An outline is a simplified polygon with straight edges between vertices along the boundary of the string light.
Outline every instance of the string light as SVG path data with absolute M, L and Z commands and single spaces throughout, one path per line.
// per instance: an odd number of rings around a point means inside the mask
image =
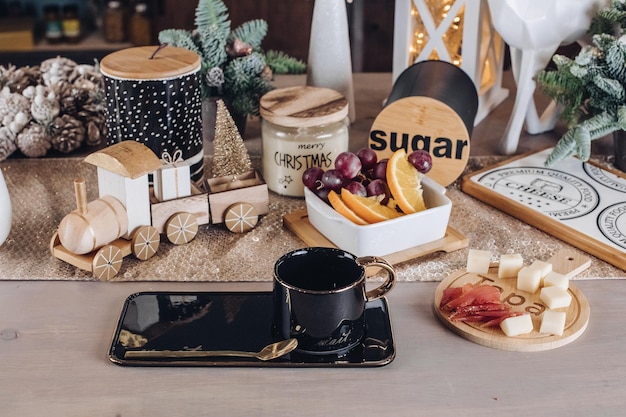
M 409 58 L 411 63 L 416 61 L 428 43 L 429 39 L 429 34 L 415 4 L 415 1 L 420 1 L 425 4 L 437 28 L 447 17 L 455 0 L 413 0 L 410 14 L 414 24 L 413 40 L 409 48 Z M 458 15 L 456 15 L 442 37 L 446 51 L 438 51 L 435 47 L 425 59 L 440 59 L 441 55 L 449 55 L 451 63 L 460 66 L 462 62 L 462 46 L 463 20 L 465 5 L 460 8 Z

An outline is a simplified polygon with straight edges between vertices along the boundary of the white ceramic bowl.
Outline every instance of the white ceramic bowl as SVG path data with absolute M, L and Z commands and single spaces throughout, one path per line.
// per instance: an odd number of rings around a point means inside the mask
M 423 195 L 427 209 L 420 212 L 369 225 L 357 225 L 340 214 L 305 187 L 305 200 L 310 223 L 321 233 L 338 247 L 352 253 L 357 256 L 366 256 L 371 255 L 382 256 L 397 252 L 437 240 L 444 237 L 447 227 L 450 215 L 452 203 L 445 193 L 446 189 L 429 178 L 425 176 L 422 180 Z

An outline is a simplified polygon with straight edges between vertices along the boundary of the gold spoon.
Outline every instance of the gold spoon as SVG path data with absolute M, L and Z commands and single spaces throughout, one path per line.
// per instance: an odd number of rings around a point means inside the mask
M 129 351 L 125 352 L 125 358 L 195 358 L 218 357 L 249 357 L 256 358 L 262 361 L 268 361 L 282 356 L 292 351 L 297 347 L 298 343 L 296 339 L 293 338 L 269 344 L 258 352 L 233 351 L 229 350 L 203 351 L 193 351 L 163 350 Z

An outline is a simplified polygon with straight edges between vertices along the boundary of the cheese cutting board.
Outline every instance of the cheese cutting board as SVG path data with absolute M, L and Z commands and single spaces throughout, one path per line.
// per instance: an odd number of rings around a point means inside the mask
M 445 234 L 443 238 L 428 243 L 383 256 L 390 264 L 396 264 L 433 253 L 438 252 L 450 252 L 467 247 L 469 242 L 467 237 L 453 228 L 448 226 Z M 302 209 L 283 215 L 283 221 L 284 225 L 309 246 L 337 247 L 316 229 L 309 221 L 306 209 Z
M 436 289 L 433 306 L 434 313 L 441 322 L 455 333 L 475 343 L 492 348 L 503 350 L 527 352 L 542 351 L 561 347 L 577 339 L 586 329 L 589 321 L 590 313 L 590 307 L 585 295 L 570 281 L 568 293 L 572 296 L 572 301 L 569 307 L 556 310 L 566 312 L 566 320 L 564 332 L 561 336 L 539 333 L 542 315 L 547 308 L 539 297 L 539 292 L 531 293 L 521 291 L 516 288 L 516 278 L 498 278 L 498 266 L 493 264 L 487 274 L 469 273 L 463 270 L 453 274 L 442 281 Z M 458 287 L 468 283 L 493 285 L 501 289 L 502 301 L 510 305 L 513 311 L 528 312 L 532 318 L 534 330 L 530 333 L 512 337 L 506 336 L 499 326 L 488 328 L 482 327 L 480 323 L 470 323 L 450 320 L 447 312 L 442 311 L 439 307 L 445 288 Z M 563 274 L 570 278 L 588 268 L 591 263 L 590 259 L 569 250 L 561 250 L 546 262 L 553 264 L 553 271 Z
M 619 268 L 626 270 L 626 176 L 622 173 L 607 170 L 573 157 L 567 158 L 547 169 L 543 164 L 552 148 L 513 158 L 502 163 L 464 176 L 461 187 L 464 192 Z

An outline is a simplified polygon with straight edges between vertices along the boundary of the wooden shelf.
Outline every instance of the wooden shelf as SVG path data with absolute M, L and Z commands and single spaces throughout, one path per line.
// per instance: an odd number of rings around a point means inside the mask
M 10 64 L 14 65 L 18 67 L 27 66 L 38 65 L 44 60 L 58 56 L 66 57 L 80 63 L 92 64 L 94 60 L 100 60 L 105 56 L 114 51 L 132 46 L 131 42 L 115 43 L 106 42 L 103 38 L 101 32 L 93 32 L 84 36 L 79 43 L 73 44 L 65 42 L 56 44 L 50 44 L 44 39 L 37 40 L 32 48 L 19 51 L 6 51 L 0 50 L 0 65 L 6 66 Z
M 97 31 L 83 35 L 79 43 L 72 44 L 74 43 L 63 42 L 55 44 L 50 44 L 44 39 L 39 40 L 35 43 L 34 48 L 30 50 L 30 52 L 43 51 L 82 51 L 105 50 L 114 50 L 126 48 L 133 46 L 130 42 L 113 43 L 105 41 L 101 32 Z

